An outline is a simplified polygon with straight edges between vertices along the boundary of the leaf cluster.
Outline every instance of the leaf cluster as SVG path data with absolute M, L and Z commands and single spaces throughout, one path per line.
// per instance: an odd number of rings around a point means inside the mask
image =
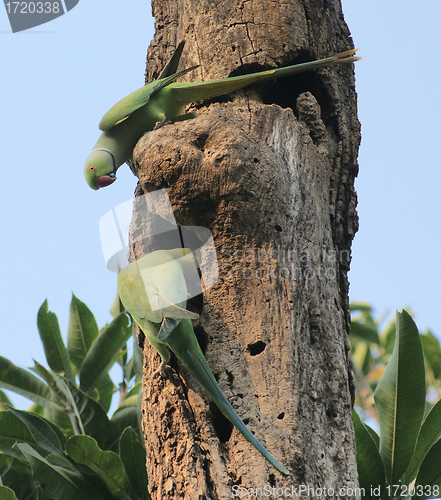
M 134 333 L 128 316 L 123 309 L 118 296 L 111 309 L 114 320 L 99 330 L 93 315 L 86 305 L 73 295 L 71 303 L 66 346 L 63 340 L 56 315 L 48 309 L 47 300 L 42 305 L 37 316 L 37 324 L 49 369 L 34 359 L 34 366 L 28 370 L 17 366 L 0 355 L 0 387 L 23 396 L 34 402 L 27 412 L 13 407 L 6 393 L 0 390 L 0 500 L 57 500 L 104 499 L 149 500 L 145 464 L 146 454 L 140 427 L 139 397 L 142 371 L 142 353 L 134 340 L 133 356 L 128 357 L 127 343 Z M 108 373 L 116 362 L 121 366 L 123 377 L 117 388 Z M 119 404 L 112 416 L 108 417 L 113 397 L 119 391 Z
M 374 377 L 367 373 L 367 380 L 376 384 L 373 396 L 379 430 L 379 436 L 374 430 L 361 420 L 354 409 L 353 415 L 357 452 L 357 462 L 360 485 L 364 494 L 363 498 L 381 499 L 412 498 L 420 500 L 438 497 L 441 487 L 441 400 L 432 405 L 426 403 L 426 373 L 423 347 L 424 343 L 411 316 L 404 310 L 397 314 L 393 333 L 390 327 L 383 337 L 383 342 L 378 338 L 374 340 L 380 345 L 386 346 L 393 338 L 393 350 L 389 355 L 386 347 L 383 355 L 388 357 L 388 362 L 380 371 L 377 364 L 373 366 Z M 364 327 L 373 341 L 375 329 L 371 321 L 367 321 Z M 364 373 L 366 366 L 357 368 Z M 359 397 L 359 401 L 363 401 L 363 397 Z

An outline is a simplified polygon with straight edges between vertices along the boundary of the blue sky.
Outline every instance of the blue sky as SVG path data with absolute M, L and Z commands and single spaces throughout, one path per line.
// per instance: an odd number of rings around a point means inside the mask
M 105 268 L 98 232 L 98 220 L 108 210 L 132 197 L 137 181 L 126 166 L 119 170 L 117 183 L 96 193 L 86 185 L 82 172 L 84 160 L 99 136 L 98 123 L 104 113 L 118 100 L 143 84 L 146 52 L 153 34 L 150 3 L 146 0 L 116 1 L 102 0 L 82 0 L 70 12 L 49 23 L 12 35 L 5 10 L 0 5 L 0 65 L 2 73 L 0 100 L 0 162 L 2 169 L 0 207 L 3 220 L 1 246 L 2 276 L 0 294 L 2 310 L 0 354 L 23 367 L 33 365 L 32 358 L 45 361 L 36 326 L 36 317 L 40 305 L 48 297 L 49 309 L 57 313 L 63 335 L 67 332 L 69 306 L 72 292 L 92 309 L 100 326 L 111 319 L 108 311 L 116 292 L 116 275 Z M 344 14 L 363 60 L 355 65 L 363 139 L 359 157 L 360 173 L 356 183 L 359 199 L 360 230 L 354 241 L 350 292 L 351 300 L 368 300 L 379 312 L 410 306 L 421 330 L 431 326 L 435 334 L 441 334 L 441 324 L 437 310 L 441 276 L 439 260 L 440 236 L 439 232 L 441 171 L 438 153 L 440 108 L 438 91 L 440 78 L 439 60 L 441 4 L 438 0 L 428 0 L 418 5 L 414 2 L 344 0 Z

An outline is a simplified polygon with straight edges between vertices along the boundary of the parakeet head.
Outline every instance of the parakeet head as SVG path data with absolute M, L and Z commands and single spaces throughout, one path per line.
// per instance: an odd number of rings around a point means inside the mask
M 109 150 L 101 148 L 99 149 L 95 149 L 91 151 L 86 160 L 84 171 L 85 177 L 87 182 L 91 188 L 96 190 L 100 188 L 108 186 L 116 180 L 116 172 L 117 168 L 114 156 Z

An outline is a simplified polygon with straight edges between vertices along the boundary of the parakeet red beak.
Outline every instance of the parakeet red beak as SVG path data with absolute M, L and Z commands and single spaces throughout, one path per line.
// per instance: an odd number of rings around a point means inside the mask
M 106 187 L 112 184 L 116 179 L 115 173 L 113 172 L 112 172 L 108 174 L 101 176 L 96 179 L 96 184 L 98 189 L 104 187 Z

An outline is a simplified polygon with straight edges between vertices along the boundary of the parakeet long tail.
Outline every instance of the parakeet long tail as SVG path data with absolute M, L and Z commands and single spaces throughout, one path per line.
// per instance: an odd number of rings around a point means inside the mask
M 236 412 L 223 393 L 201 351 L 198 344 L 192 350 L 182 344 L 176 346 L 174 342 L 169 343 L 168 346 L 175 354 L 194 378 L 213 400 L 223 414 L 256 449 L 277 469 L 283 474 L 288 475 L 289 471 L 260 443 L 246 426 Z M 192 328 L 190 320 L 183 320 L 180 326 L 182 328 Z

